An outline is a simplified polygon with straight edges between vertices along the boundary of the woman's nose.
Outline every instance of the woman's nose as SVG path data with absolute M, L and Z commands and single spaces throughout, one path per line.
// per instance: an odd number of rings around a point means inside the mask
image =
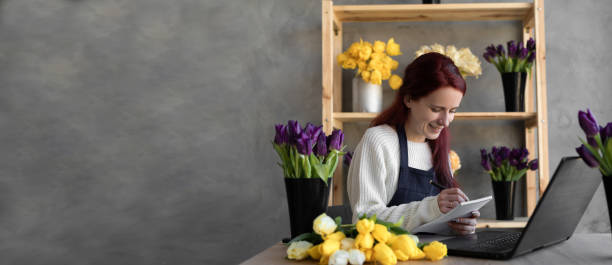
M 450 115 L 446 113 L 442 114 L 439 120 L 438 121 L 439 125 L 444 125 L 442 126 L 447 127 L 449 126 L 451 121 L 452 121 Z

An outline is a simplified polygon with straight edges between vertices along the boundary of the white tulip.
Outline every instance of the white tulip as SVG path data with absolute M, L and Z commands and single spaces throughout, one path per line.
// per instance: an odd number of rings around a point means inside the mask
M 347 251 L 354 247 L 354 241 L 356 241 L 352 238 L 345 238 L 341 240 L 341 247 L 339 247 L 343 250 L 347 250 Z
M 307 251 L 313 246 L 310 242 L 304 241 L 298 241 L 292 243 L 287 250 L 287 254 L 289 259 L 297 260 L 301 260 L 306 258 L 308 257 L 308 253 Z
M 331 265 L 347 265 L 348 263 L 349 258 L 349 254 L 347 251 L 343 250 L 337 250 L 330 256 L 328 264 Z
M 351 265 L 362 265 L 365 261 L 365 254 L 361 251 L 357 249 L 352 249 L 348 252 L 349 254 L 349 261 Z
M 324 236 L 332 233 L 336 230 L 337 226 L 334 220 L 330 217 L 323 213 L 316 218 L 313 223 L 313 231 L 318 234 L 322 236 Z

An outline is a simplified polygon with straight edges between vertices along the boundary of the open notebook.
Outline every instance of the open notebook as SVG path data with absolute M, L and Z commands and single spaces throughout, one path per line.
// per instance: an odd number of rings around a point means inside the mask
M 421 232 L 432 233 L 442 235 L 452 235 L 452 229 L 446 223 L 452 220 L 458 218 L 471 216 L 471 212 L 478 210 L 492 199 L 492 196 L 485 197 L 460 203 L 461 204 L 450 211 L 446 213 L 441 215 L 437 218 L 412 230 L 411 233 L 416 233 Z

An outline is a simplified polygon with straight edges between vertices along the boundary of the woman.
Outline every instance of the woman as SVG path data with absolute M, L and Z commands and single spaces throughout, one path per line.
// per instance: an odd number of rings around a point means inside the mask
M 459 188 L 450 171 L 449 152 L 449 136 L 448 128 L 466 90 L 466 83 L 451 59 L 438 53 L 427 53 L 414 60 L 405 70 L 404 81 L 392 105 L 373 120 L 355 150 L 348 174 L 348 194 L 353 213 L 353 223 L 363 214 L 370 216 L 376 214 L 378 218 L 388 221 L 395 222 L 405 215 L 403 226 L 409 231 L 436 218 L 440 215 L 449 211 L 468 198 Z M 458 234 L 469 234 L 475 232 L 476 218 L 481 215 L 476 210 L 470 218 L 461 218 L 448 224 Z M 430 179 L 448 188 L 441 190 L 430 184 Z

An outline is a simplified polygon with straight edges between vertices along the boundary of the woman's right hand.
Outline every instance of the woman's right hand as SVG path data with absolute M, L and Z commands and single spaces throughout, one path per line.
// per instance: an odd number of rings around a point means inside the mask
M 439 208 L 442 213 L 446 213 L 453 209 L 461 203 L 469 200 L 467 196 L 458 188 L 448 188 L 450 189 L 445 189 L 440 192 L 437 198 Z

